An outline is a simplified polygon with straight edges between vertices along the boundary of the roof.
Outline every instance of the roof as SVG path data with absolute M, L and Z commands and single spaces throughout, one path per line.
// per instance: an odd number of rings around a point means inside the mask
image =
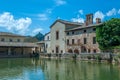
M 38 47 L 38 45 L 34 43 L 30 43 L 22 42 L 0 42 L 0 46 L 5 47 Z
M 103 24 L 104 23 L 101 23 L 97 24 L 92 24 L 87 26 L 83 25 L 79 27 L 73 28 L 65 31 L 71 31 L 81 29 L 88 28 L 96 26 Z
M 26 37 L 21 35 L 11 33 L 9 32 L 0 32 L 0 36 L 8 36 L 21 37 Z
M 80 26 L 84 24 L 82 23 L 74 22 L 63 20 L 59 19 L 55 21 L 50 27 L 51 28 L 55 23 L 59 22 L 65 24 L 75 25 Z
M 38 41 L 40 42 L 35 42 L 38 44 L 44 44 L 44 41 Z
M 45 35 L 50 34 L 50 32 L 47 33 L 43 36 L 47 36 Z

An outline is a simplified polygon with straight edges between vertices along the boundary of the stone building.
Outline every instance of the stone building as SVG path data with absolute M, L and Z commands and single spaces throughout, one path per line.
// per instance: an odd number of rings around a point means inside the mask
M 67 48 L 66 41 L 66 32 L 65 31 L 76 27 L 76 28 L 80 26 L 82 26 L 82 24 L 74 22 L 70 22 L 62 20 L 57 20 L 49 27 L 51 28 L 50 32 L 51 36 L 50 44 L 51 48 L 51 53 L 66 53 L 66 46 Z
M 50 27 L 50 32 L 49 34 L 45 35 L 45 41 L 47 40 L 47 36 L 49 35 L 50 36 L 49 39 L 50 37 L 49 44 L 49 52 L 48 50 L 48 46 L 46 41 L 45 45 L 45 50 L 50 53 L 74 53 L 78 54 L 83 53 L 99 53 L 100 51 L 98 43 L 96 41 L 96 27 L 97 25 L 101 25 L 102 23 L 101 24 L 101 20 L 100 18 L 96 18 L 96 23 L 93 23 L 93 14 L 88 14 L 87 16 L 86 14 L 86 19 L 85 23 L 72 22 L 63 20 L 60 19 L 55 21 Z
M 38 53 L 45 53 L 45 41 L 40 41 L 36 43 L 39 47 L 36 49 L 40 52 Z
M 92 14 L 88 14 L 87 16 L 86 14 L 86 23 L 83 24 L 83 25 L 76 28 L 71 29 L 67 30 L 66 31 L 66 41 L 67 45 L 66 52 L 73 53 L 78 53 L 76 54 L 85 53 L 99 53 L 100 51 L 98 43 L 96 41 L 96 26 L 101 24 L 101 22 L 100 18 L 96 18 L 96 22 L 97 23 L 93 24 L 93 16 Z
M 51 39 L 50 32 L 46 33 L 48 34 L 45 34 L 44 40 L 45 46 L 45 53 L 51 53 L 50 40 L 51 40 L 50 37 Z
M 42 53 L 51 53 L 51 49 L 50 42 L 51 38 L 50 40 L 51 36 L 49 31 L 48 33 L 45 34 L 44 39 L 45 40 L 37 42 L 37 44 L 39 47 L 39 52 Z
M 33 48 L 37 48 L 39 46 L 33 43 L 24 42 L 24 39 L 27 37 L 19 35 L 11 33 L 4 32 L 0 32 L 0 56 L 24 56 L 22 55 L 26 56 L 30 55 L 31 52 L 32 54 Z

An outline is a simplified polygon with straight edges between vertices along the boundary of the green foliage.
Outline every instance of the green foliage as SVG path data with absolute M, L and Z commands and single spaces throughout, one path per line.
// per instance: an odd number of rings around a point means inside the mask
M 116 18 L 112 18 L 111 20 L 105 22 L 101 25 L 97 26 L 96 33 L 96 39 L 99 45 L 100 49 L 104 50 L 113 48 L 120 45 L 120 19 Z

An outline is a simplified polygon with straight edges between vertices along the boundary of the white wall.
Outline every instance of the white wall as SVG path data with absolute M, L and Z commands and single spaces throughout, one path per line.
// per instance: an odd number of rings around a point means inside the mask
M 65 25 L 59 22 L 56 22 L 51 28 L 51 44 L 50 42 L 51 46 L 51 53 L 53 53 L 52 51 L 54 50 L 54 54 L 55 52 L 56 54 L 56 46 L 59 46 L 59 52 L 60 54 L 62 49 L 63 53 L 65 53 Z M 56 38 L 56 31 L 59 31 L 59 38 L 57 41 Z
M 47 53 L 51 53 L 50 41 L 51 35 L 50 37 L 50 33 L 47 33 L 45 36 L 44 40 L 45 44 L 45 52 Z M 48 37 L 49 37 L 49 38 L 48 39 Z

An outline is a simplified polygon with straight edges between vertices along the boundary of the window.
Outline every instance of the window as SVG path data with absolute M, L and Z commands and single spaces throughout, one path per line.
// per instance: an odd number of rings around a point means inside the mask
M 54 50 L 52 50 L 52 53 L 54 53 Z
M 69 32 L 67 32 L 67 35 L 69 35 Z
M 74 39 L 72 39 L 72 44 L 74 44 Z
M 84 33 L 86 33 L 86 30 L 84 30 Z
M 92 50 L 88 49 L 88 53 L 92 52 L 90 51 Z
M 48 44 L 46 44 L 46 49 L 48 46 Z
M 20 42 L 20 39 L 17 39 L 17 42 Z
M 93 28 L 93 31 L 96 31 L 96 28 Z
M 49 40 L 49 36 L 48 35 L 47 40 Z
M 63 50 L 61 50 L 61 53 L 63 53 Z
M 96 44 L 96 37 L 93 37 L 93 44 Z
M 11 42 L 14 40 L 10 39 L 8 40 Z
M 4 42 L 5 40 L 6 39 L 2 38 L 1 41 Z
M 56 40 L 60 39 L 59 38 L 59 31 L 56 31 Z
M 93 53 L 96 53 L 96 49 L 95 50 L 94 48 Z
M 72 34 L 74 34 L 74 31 L 72 31 Z
M 87 38 L 84 38 L 84 44 L 88 43 L 87 42 Z
M 67 39 L 67 45 L 69 45 L 69 39 Z
M 88 52 L 87 51 L 85 47 L 84 48 L 84 53 Z
M 57 45 L 56 49 L 56 53 L 59 53 L 59 47 Z

